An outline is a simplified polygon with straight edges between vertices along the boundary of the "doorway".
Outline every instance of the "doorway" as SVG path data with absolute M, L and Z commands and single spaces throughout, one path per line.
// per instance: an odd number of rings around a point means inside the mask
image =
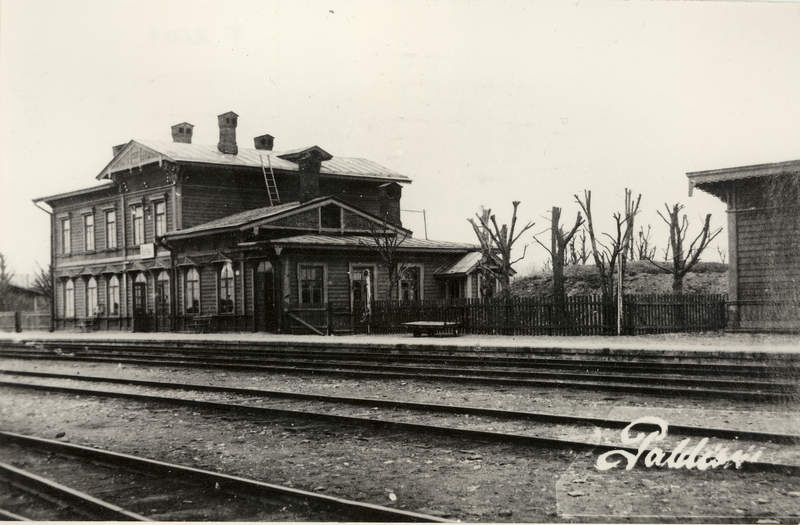
M 136 277 L 133 284 L 133 331 L 151 331 L 150 320 L 147 310 L 147 280 L 144 273 L 140 272 Z
M 277 318 L 275 296 L 274 273 L 272 264 L 268 261 L 262 261 L 257 264 L 254 274 L 254 305 L 255 331 L 275 332 L 277 329 Z

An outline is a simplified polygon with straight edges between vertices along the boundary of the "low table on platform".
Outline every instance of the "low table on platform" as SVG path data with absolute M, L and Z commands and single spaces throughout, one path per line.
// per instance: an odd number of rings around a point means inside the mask
M 414 337 L 418 337 L 423 333 L 430 336 L 438 334 L 456 336 L 460 335 L 461 323 L 457 322 L 437 321 L 416 321 L 412 322 L 401 323 L 411 330 Z

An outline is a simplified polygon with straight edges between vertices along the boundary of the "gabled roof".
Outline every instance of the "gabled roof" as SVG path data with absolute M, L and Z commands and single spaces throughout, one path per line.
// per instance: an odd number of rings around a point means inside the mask
M 448 267 L 444 267 L 436 271 L 435 275 L 443 277 L 453 277 L 467 275 L 471 273 L 477 269 L 482 260 L 484 260 L 483 252 L 477 251 L 465 254 L 459 261 Z M 494 267 L 499 267 L 500 263 L 492 254 L 490 264 L 487 266 Z M 512 269 L 513 274 L 517 273 Z
M 276 239 L 269 241 L 274 245 L 316 247 L 341 248 L 371 248 L 375 246 L 375 241 L 371 236 L 361 235 L 340 235 L 308 234 L 306 235 L 299 235 Z M 464 252 L 479 249 L 475 245 L 464 243 L 419 239 L 409 237 L 397 246 L 399 251 L 414 250 Z
M 377 217 L 352 206 L 334 197 L 322 196 L 302 203 L 298 202 L 291 202 L 244 211 L 181 230 L 169 232 L 164 236 L 167 240 L 185 238 L 237 230 L 244 230 L 258 225 L 265 224 L 284 217 L 333 203 L 344 209 L 380 224 L 384 225 L 383 221 Z M 411 231 L 396 225 L 387 224 L 385 228 L 410 235 Z
M 140 140 L 136 139 L 129 142 L 97 175 L 97 179 L 109 178 L 111 173 L 128 170 L 135 167 L 155 162 L 170 161 L 178 163 L 189 163 L 256 168 L 271 165 L 274 170 L 298 172 L 298 164 L 290 160 L 309 151 L 318 151 L 326 160 L 322 161 L 320 171 L 321 175 L 394 181 L 408 183 L 412 180 L 408 177 L 367 159 L 347 157 L 334 157 L 317 146 L 281 151 L 270 151 L 251 148 L 239 147 L 237 154 L 228 154 L 220 152 L 216 145 L 208 145 L 163 141 Z

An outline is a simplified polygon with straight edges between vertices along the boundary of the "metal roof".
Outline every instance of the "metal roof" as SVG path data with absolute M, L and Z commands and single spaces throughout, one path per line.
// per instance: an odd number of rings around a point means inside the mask
M 268 206 L 249 210 L 237 213 L 214 220 L 188 228 L 176 231 L 168 232 L 166 238 L 182 235 L 215 230 L 234 229 L 256 220 L 260 220 L 298 207 L 302 204 L 298 202 L 290 202 L 272 206 Z
M 362 247 L 371 248 L 375 246 L 375 240 L 370 236 L 357 235 L 347 236 L 308 234 L 275 239 L 270 242 L 277 245 L 295 245 L 329 247 Z M 477 246 L 471 244 L 412 238 L 408 237 L 399 244 L 398 249 L 403 250 L 466 251 L 479 250 Z
M 105 182 L 105 183 L 85 188 L 37 198 L 33 199 L 33 202 L 49 202 L 51 201 L 94 192 L 117 187 L 114 182 Z
M 482 253 L 478 251 L 479 252 L 471 252 L 464 255 L 461 259 L 451 266 L 443 271 L 437 272 L 437 275 L 443 275 L 441 276 L 468 274 L 476 267 L 483 257 Z
M 118 155 L 123 155 L 133 142 L 159 153 L 171 161 L 259 168 L 263 165 L 269 167 L 270 161 L 273 169 L 288 171 L 298 171 L 298 164 L 279 157 L 283 155 L 290 155 L 309 148 L 300 148 L 289 150 L 267 150 L 239 147 L 237 154 L 227 154 L 220 152 L 216 145 L 209 145 L 163 141 L 133 139 Z M 367 178 L 405 182 L 411 182 L 410 178 L 370 160 L 362 158 L 344 157 L 334 157 L 321 163 L 320 173 L 324 175 Z M 107 175 L 106 169 L 112 164 L 108 164 L 98 176 L 99 179 Z

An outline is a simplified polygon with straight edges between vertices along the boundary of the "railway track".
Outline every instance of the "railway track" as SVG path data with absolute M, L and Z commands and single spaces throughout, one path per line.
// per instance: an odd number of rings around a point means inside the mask
M 169 404 L 199 410 L 271 419 L 282 417 L 303 421 L 315 421 L 332 425 L 337 428 L 343 425 L 359 428 L 368 428 L 426 436 L 449 436 L 485 442 L 511 443 L 526 446 L 578 450 L 592 450 L 596 453 L 619 450 L 637 453 L 636 447 L 622 446 L 618 440 L 600 439 L 590 440 L 586 438 L 587 432 L 582 432 L 583 438 L 577 437 L 573 431 L 563 438 L 563 432 L 531 433 L 477 429 L 463 426 L 420 423 L 418 415 L 410 418 L 366 416 L 323 407 L 287 408 L 285 399 L 268 406 L 162 395 L 121 390 L 82 388 L 51 383 L 36 383 L 13 381 L 0 381 L 0 386 L 77 395 L 125 399 L 139 401 L 148 404 Z M 675 445 L 684 435 L 712 435 L 723 436 L 736 448 L 744 448 L 749 444 L 758 445 L 765 442 L 797 444 L 799 436 L 750 432 L 739 432 L 722 429 L 691 427 L 674 427 L 670 433 L 670 440 L 658 444 L 663 449 L 667 449 L 667 444 Z M 745 463 L 742 468 L 759 471 L 775 471 L 800 475 L 800 462 L 755 461 Z M 198 385 L 156 385 L 152 382 L 147 382 L 149 388 L 190 390 Z M 612 429 L 618 429 L 621 422 L 607 419 L 604 423 Z M 530 418 L 543 417 L 560 417 L 564 420 L 569 420 L 567 416 L 525 414 Z M 521 413 L 506 413 L 507 418 L 523 418 Z M 463 410 L 469 407 L 449 407 L 450 410 Z M 576 418 L 569 423 L 587 424 Z M 552 428 L 568 423 L 555 423 Z M 499 411 L 493 411 L 495 417 Z M 225 389 L 228 394 L 232 389 Z M 221 389 L 225 387 L 208 387 Z
M 0 348 L 0 357 L 42 360 L 86 361 L 106 363 L 261 371 L 267 373 L 320 374 L 362 378 L 395 379 L 410 379 L 555 388 L 570 388 L 661 395 L 726 398 L 767 402 L 797 398 L 800 394 L 796 367 L 783 365 L 744 365 L 720 364 L 724 369 L 705 367 L 710 376 L 698 375 L 698 364 L 673 364 L 648 361 L 627 362 L 590 359 L 558 359 L 547 364 L 551 368 L 539 370 L 541 363 L 525 358 L 514 359 L 458 356 L 459 366 L 445 365 L 452 356 L 400 355 L 375 355 L 364 352 L 342 353 L 319 352 L 298 357 L 296 353 L 275 351 L 266 354 L 242 350 L 236 355 L 224 355 L 210 350 L 163 348 L 159 349 L 143 346 L 124 348 L 113 345 L 59 344 L 44 347 L 20 346 Z
M 346 396 L 337 396 L 296 392 L 210 385 L 204 384 L 140 380 L 131 378 L 58 373 L 23 370 L 10 370 L 0 369 L 0 374 L 7 378 L 24 377 L 117 385 L 126 385 L 176 391 L 228 394 L 249 398 L 322 403 L 335 406 L 376 407 L 425 413 L 437 413 L 463 415 L 503 419 L 513 419 L 535 423 L 546 423 L 603 427 L 610 429 L 620 429 L 630 424 L 627 420 L 604 418 L 594 418 L 561 414 L 498 409 L 470 406 L 449 405 Z M 670 425 L 671 430 L 686 436 L 703 436 L 739 440 L 766 441 L 789 444 L 800 444 L 800 435 L 741 430 L 726 428 L 703 427 L 683 425 Z
M 272 521 L 395 521 L 406 522 L 445 521 L 438 517 L 339 498 L 201 469 L 164 462 L 142 457 L 10 432 L 0 431 L 0 458 L 22 466 L 0 462 L 0 485 L 8 489 L 0 495 L 0 516 L 12 519 L 65 519 L 131 521 L 157 520 Z

